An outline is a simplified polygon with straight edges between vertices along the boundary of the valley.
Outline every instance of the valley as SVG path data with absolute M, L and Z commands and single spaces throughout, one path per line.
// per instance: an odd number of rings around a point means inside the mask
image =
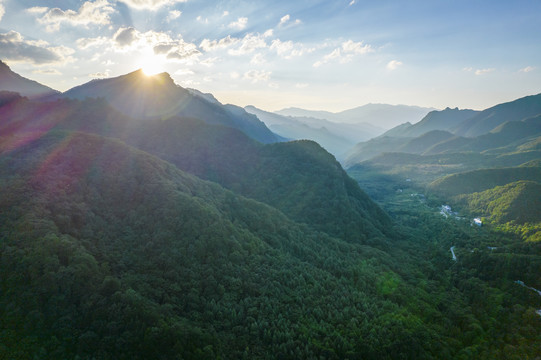
M 139 71 L 107 79 L 94 80 L 61 93 L 23 79 L 6 67 L 0 67 L 0 83 L 10 87 L 0 92 L 0 358 L 151 359 L 534 359 L 541 354 L 541 299 L 533 289 L 541 289 L 541 178 L 539 149 L 541 96 L 529 96 L 482 111 L 393 107 L 384 107 L 388 112 L 420 110 L 422 119 L 412 125 L 407 122 L 381 135 L 356 112 L 312 113 L 293 109 L 276 113 L 222 104 L 211 95 L 176 85 L 166 72 L 150 78 Z M 343 151 L 349 146 L 348 156 L 340 159 L 328 151 Z M 471 225 L 475 217 L 482 218 L 482 226 Z

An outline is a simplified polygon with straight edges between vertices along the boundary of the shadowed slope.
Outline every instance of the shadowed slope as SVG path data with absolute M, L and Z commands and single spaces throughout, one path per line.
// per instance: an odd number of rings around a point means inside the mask
M 0 156 L 0 300 L 1 353 L 8 358 L 116 358 L 120 359 L 225 358 L 274 358 L 277 353 L 300 358 L 322 357 L 345 358 L 351 355 L 370 358 L 395 354 L 398 342 L 403 352 L 418 358 L 427 357 L 429 351 L 421 340 L 433 332 L 420 322 L 399 321 L 400 326 L 391 326 L 388 320 L 389 312 L 419 319 L 379 291 L 379 283 L 391 275 L 396 283 L 386 294 L 408 285 L 388 267 L 394 264 L 389 255 L 367 246 L 346 243 L 292 222 L 278 211 L 266 205 L 241 197 L 214 184 L 184 173 L 172 165 L 117 141 L 83 133 L 52 132 L 39 139 Z M 386 345 L 377 340 L 384 334 L 392 334 L 392 340 Z
M 104 99 L 90 99 L 83 101 L 65 99 L 49 103 L 35 103 L 20 99 L 13 104 L 0 109 L 6 115 L 0 126 L 6 136 L 1 138 L 0 149 L 9 150 L 45 135 L 49 130 L 80 130 L 118 138 L 136 147 L 156 155 L 202 178 L 216 182 L 236 192 L 276 207 L 294 220 L 308 223 L 319 230 L 356 242 L 374 241 L 390 231 L 390 220 L 351 180 L 332 156 L 315 143 L 309 142 L 264 145 L 250 138 L 239 130 L 224 126 L 208 124 L 198 119 L 174 117 L 166 120 L 156 119 L 134 120 L 109 107 Z
M 12 71 L 4 62 L 0 61 L 0 91 L 8 91 L 17 92 L 24 96 L 33 97 L 39 97 L 58 93 L 58 91 L 32 80 L 23 77 Z

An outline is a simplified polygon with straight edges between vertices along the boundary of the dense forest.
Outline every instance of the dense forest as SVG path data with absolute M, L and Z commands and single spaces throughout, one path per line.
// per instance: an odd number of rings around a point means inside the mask
M 539 151 L 530 140 L 516 142 L 512 151 L 444 154 L 386 153 L 344 170 L 334 157 L 313 141 L 260 142 L 249 132 L 263 125 L 244 114 L 227 124 L 234 111 L 198 97 L 194 105 L 202 115 L 218 111 L 220 122 L 177 112 L 161 117 L 138 118 L 102 98 L 74 99 L 54 92 L 54 98 L 32 99 L 10 92 L 0 93 L 0 358 L 11 359 L 537 359 L 541 353 L 541 296 L 541 243 L 539 239 Z M 177 88 L 183 103 L 196 96 Z M 442 204 L 451 204 L 456 212 L 440 214 Z M 472 225 L 472 216 L 483 216 L 483 226 Z M 111 81 L 105 84 L 116 90 L 123 82 Z M 249 131 L 242 131 L 242 119 L 249 119 Z M 88 90 L 83 86 L 76 89 L 79 95 Z

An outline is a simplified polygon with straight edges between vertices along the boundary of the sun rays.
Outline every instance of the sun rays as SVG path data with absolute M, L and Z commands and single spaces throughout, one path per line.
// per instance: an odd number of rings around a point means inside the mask
M 142 70 L 144 74 L 148 76 L 152 76 L 161 73 L 165 71 L 165 62 L 163 58 L 158 56 L 153 55 L 149 55 L 142 58 L 139 62 L 139 66 Z

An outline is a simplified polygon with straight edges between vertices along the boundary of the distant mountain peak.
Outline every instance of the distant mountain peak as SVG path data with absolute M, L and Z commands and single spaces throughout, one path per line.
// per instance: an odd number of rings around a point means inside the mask
M 169 73 L 165 72 L 148 76 L 141 68 L 130 73 L 114 77 L 91 81 L 73 88 L 64 93 L 59 97 L 83 100 L 87 98 L 104 98 L 118 111 L 133 118 L 140 119 L 164 119 L 175 116 L 190 117 L 202 120 L 211 124 L 219 124 L 238 129 L 254 139 L 264 143 L 276 142 L 282 139 L 273 133 L 256 117 L 247 113 L 243 109 L 228 105 L 223 105 L 210 94 L 204 94 L 196 90 L 183 88 L 175 83 Z

